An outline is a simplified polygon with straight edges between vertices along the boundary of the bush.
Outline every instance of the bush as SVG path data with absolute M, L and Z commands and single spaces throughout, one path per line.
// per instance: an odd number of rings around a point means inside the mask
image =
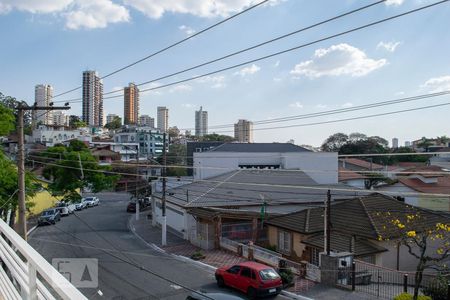
M 198 260 L 206 258 L 205 257 L 205 256 L 201 251 L 197 251 L 193 253 L 190 258 L 194 260 Z
M 263 248 L 265 248 L 271 251 L 272 251 L 276 252 L 277 250 L 277 246 L 275 245 L 269 245 L 265 247 Z
M 284 268 L 282 269 L 280 269 L 279 274 L 282 280 L 284 286 L 288 286 L 292 284 L 294 279 L 294 275 L 290 268 Z
M 448 285 L 450 282 L 448 279 L 442 276 L 439 276 L 430 283 L 428 287 L 423 288 L 422 291 L 425 295 L 429 296 L 434 300 L 447 300 L 448 290 Z
M 403 293 L 398 295 L 392 300 L 413 300 L 413 295 L 407 293 Z M 428 296 L 420 295 L 418 296 L 418 300 L 432 300 L 432 298 Z

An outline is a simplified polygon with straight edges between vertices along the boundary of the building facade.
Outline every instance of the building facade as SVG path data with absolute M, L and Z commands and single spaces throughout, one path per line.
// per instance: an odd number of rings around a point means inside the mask
M 155 122 L 154 118 L 153 118 L 148 115 L 140 115 L 139 118 L 139 125 L 141 126 L 155 128 Z
M 107 124 L 113 122 L 116 117 L 120 117 L 116 114 L 108 114 L 106 117 L 106 123 L 104 124 Z
M 35 102 L 37 106 L 45 107 L 50 105 L 53 95 L 53 86 L 44 84 L 40 84 L 35 86 Z M 51 111 L 41 112 L 43 111 L 35 111 L 33 114 L 33 118 L 36 125 L 53 125 L 53 112 Z
M 119 132 L 114 135 L 114 143 L 138 143 L 139 147 L 139 157 L 145 159 L 152 158 L 160 156 L 163 152 L 163 133 L 155 128 L 147 127 L 128 127 Z M 165 145 L 168 146 L 168 140 Z
M 169 110 L 165 107 L 157 107 L 157 128 L 162 132 L 167 132 L 168 128 L 168 121 L 169 115 L 168 117 Z
M 53 125 L 58 126 L 69 126 L 69 115 L 66 114 L 62 111 L 61 111 L 58 110 L 53 112 Z
M 234 124 L 234 136 L 238 142 L 245 143 L 253 143 L 253 123 L 250 121 L 242 119 L 241 119 L 237 122 L 239 123 Z
M 137 86 L 133 83 L 129 83 L 129 86 L 124 88 L 124 125 L 138 125 L 139 117 L 139 90 Z
M 88 126 L 93 127 L 103 127 L 104 123 L 103 105 L 103 85 L 102 81 L 98 75 L 97 71 L 84 71 L 83 74 L 83 81 L 82 104 L 82 119 Z
M 392 148 L 394 149 L 398 148 L 399 144 L 399 142 L 398 138 L 393 138 L 392 141 Z
M 37 129 L 33 130 L 32 135 L 32 141 L 35 143 L 39 143 L 49 147 L 59 144 L 67 142 L 73 139 L 79 140 L 83 142 L 90 143 L 92 140 L 92 136 L 86 130 L 82 128 L 75 130 L 56 129 L 52 126 L 39 125 Z
M 208 112 L 202 110 L 202 107 L 200 107 L 200 110 L 195 112 L 195 136 L 200 137 L 206 135 L 208 132 Z

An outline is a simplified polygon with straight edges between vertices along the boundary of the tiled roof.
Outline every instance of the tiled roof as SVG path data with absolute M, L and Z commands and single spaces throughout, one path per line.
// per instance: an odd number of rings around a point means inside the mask
M 350 164 L 367 169 L 368 170 L 372 169 L 373 170 L 377 170 L 384 169 L 384 166 L 374 163 L 360 159 L 356 158 L 345 158 L 340 160 L 344 161 L 346 164 Z
M 402 220 L 406 219 L 406 215 L 420 212 L 422 218 L 421 221 L 424 226 L 434 226 L 437 222 L 450 223 L 450 219 L 440 214 L 424 209 L 413 207 L 393 198 L 377 193 L 370 195 L 346 200 L 338 201 L 331 206 L 331 222 L 332 230 L 371 239 L 376 239 L 381 235 L 384 237 L 395 238 L 397 233 L 390 225 L 391 220 L 397 219 Z M 305 234 L 311 234 L 323 231 L 324 216 L 323 218 L 324 208 L 313 208 L 273 218 L 267 221 L 267 224 L 293 231 Z M 389 212 L 389 217 L 385 216 Z
M 450 172 L 449 171 L 447 175 L 441 173 L 445 172 L 442 167 L 436 165 L 432 165 L 428 166 L 423 166 L 410 168 L 403 171 L 401 175 L 404 176 L 413 175 L 420 175 L 426 178 L 432 178 L 446 176 L 450 176 Z
M 339 167 L 339 171 L 338 175 L 339 177 L 339 181 L 345 181 L 350 180 L 363 179 L 367 178 L 367 176 L 360 174 L 354 171 L 348 170 L 341 167 Z
M 215 152 L 260 152 L 258 153 L 267 152 L 274 152 L 278 153 L 291 152 L 312 152 L 307 149 L 293 144 L 287 143 L 226 143 L 221 145 L 210 150 L 210 151 Z
M 399 182 L 410 188 L 422 193 L 446 194 L 450 194 L 450 177 L 438 177 L 436 183 L 426 183 L 419 179 L 415 178 L 398 178 Z
M 388 250 L 384 248 L 376 245 L 375 245 L 364 239 L 355 238 L 354 251 L 355 256 L 364 256 L 368 255 L 383 252 Z M 343 252 L 353 252 L 350 250 L 352 237 L 349 235 L 345 235 L 335 232 L 331 232 L 330 243 L 330 247 L 332 251 Z M 324 248 L 324 234 L 318 234 L 310 237 L 309 236 L 306 240 L 302 240 L 302 243 L 308 245 L 313 246 L 320 249 Z

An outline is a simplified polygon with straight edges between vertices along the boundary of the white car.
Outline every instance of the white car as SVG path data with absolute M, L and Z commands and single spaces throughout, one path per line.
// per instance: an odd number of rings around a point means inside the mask
M 54 208 L 58 211 L 59 211 L 59 212 L 62 217 L 67 216 L 70 214 L 69 211 L 68 207 L 64 206 L 60 206 L 62 207 L 58 207 Z
M 87 208 L 87 204 L 86 202 L 82 200 L 83 201 L 81 201 L 77 203 L 75 203 L 75 208 L 78 212 L 78 210 L 82 210 L 86 208 Z
M 71 203 L 68 203 L 64 201 L 60 201 L 62 202 L 58 202 L 55 204 L 55 208 L 64 207 L 66 207 L 68 210 L 69 214 L 73 214 L 76 209 L 76 205 Z
M 95 197 L 86 197 L 81 200 L 84 202 L 85 202 L 87 207 L 92 207 L 96 205 Z

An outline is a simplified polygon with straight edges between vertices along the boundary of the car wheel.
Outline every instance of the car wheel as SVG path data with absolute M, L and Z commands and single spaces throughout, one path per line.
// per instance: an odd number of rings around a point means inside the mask
M 256 291 L 253 287 L 249 287 L 247 291 L 247 296 L 248 294 L 249 299 L 256 299 Z
M 218 278 L 217 276 L 217 284 L 219 288 L 220 286 L 220 288 L 225 286 L 225 284 L 223 279 L 220 275 Z
M 51 224 L 55 225 L 56 223 L 56 221 L 54 220 L 50 222 L 52 223 Z

